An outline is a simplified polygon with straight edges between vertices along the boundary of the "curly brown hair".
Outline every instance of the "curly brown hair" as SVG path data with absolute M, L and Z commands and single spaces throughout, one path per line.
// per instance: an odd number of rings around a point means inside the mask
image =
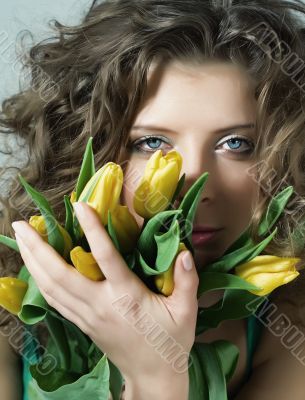
M 60 221 L 64 224 L 64 210 L 63 195 L 71 193 L 75 186 L 88 137 L 92 136 L 96 163 L 98 167 L 109 161 L 117 162 L 122 149 L 127 145 L 130 127 L 145 94 L 148 70 L 152 63 L 166 63 L 174 60 L 188 62 L 203 62 L 207 60 L 229 61 L 244 66 L 256 83 L 258 143 L 255 151 L 258 159 L 256 178 L 261 186 L 260 197 L 251 222 L 251 234 L 255 241 L 258 223 L 271 197 L 288 185 L 293 185 L 295 192 L 283 215 L 278 222 L 278 234 L 265 251 L 280 256 L 299 256 L 305 265 L 305 250 L 301 239 L 298 246 L 290 237 L 305 212 L 305 118 L 304 107 L 305 67 L 305 31 L 304 27 L 305 5 L 298 0 L 107 0 L 101 3 L 94 0 L 82 22 L 76 26 L 66 26 L 55 20 L 50 23 L 55 35 L 32 46 L 23 57 L 24 67 L 32 78 L 28 87 L 3 102 L 0 117 L 1 132 L 6 135 L 15 134 L 25 139 L 29 149 L 29 163 L 18 172 L 48 199 Z M 38 211 L 28 198 L 18 179 L 14 179 L 8 198 L 2 197 L 4 208 L 1 224 L 1 233 L 13 237 L 11 222 L 18 219 L 27 219 Z M 14 275 L 21 266 L 21 257 L 1 245 L 0 260 L 3 275 Z M 296 284 L 288 285 L 296 292 Z

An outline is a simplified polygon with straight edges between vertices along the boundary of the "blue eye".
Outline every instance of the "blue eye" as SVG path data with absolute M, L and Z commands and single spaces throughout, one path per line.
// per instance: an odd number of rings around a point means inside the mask
M 233 150 L 233 152 L 236 153 L 245 154 L 249 153 L 253 151 L 254 147 L 253 143 L 251 141 L 241 137 L 237 136 L 232 136 L 231 138 L 219 144 L 219 146 L 226 144 L 229 146 L 229 149 L 225 149 L 228 150 Z M 239 149 L 241 149 L 243 144 L 246 144 L 246 149 L 242 150 Z M 238 151 L 234 151 L 235 150 L 240 150 Z
M 149 153 L 161 149 L 161 144 L 164 143 L 170 146 L 172 145 L 169 142 L 158 136 L 146 136 L 142 139 L 139 139 L 130 144 L 131 147 L 137 151 L 145 153 Z M 148 146 L 146 149 L 141 146 L 144 144 Z

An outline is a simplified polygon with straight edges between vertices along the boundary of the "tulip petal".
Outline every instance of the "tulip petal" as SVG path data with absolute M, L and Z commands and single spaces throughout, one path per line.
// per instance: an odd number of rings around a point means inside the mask
M 105 279 L 105 277 L 98 265 L 91 252 L 86 252 L 80 245 L 71 250 L 70 254 L 71 260 L 76 269 L 83 275 L 92 280 L 96 281 L 100 281 Z
M 250 277 L 247 281 L 263 289 L 259 291 L 254 290 L 250 290 L 250 292 L 259 296 L 264 296 L 268 294 L 278 287 L 288 283 L 295 279 L 300 273 L 296 271 L 294 272 L 279 272 L 271 274 L 269 273 L 259 273 Z
M 174 289 L 174 270 L 176 259 L 178 255 L 181 251 L 187 250 L 187 248 L 183 242 L 180 242 L 178 250 L 174 259 L 168 270 L 163 273 L 156 275 L 154 279 L 156 287 L 157 287 L 158 291 L 164 295 L 165 296 L 170 296 L 172 293 Z
M 296 278 L 299 274 L 294 265 L 301 260 L 298 258 L 280 257 L 269 255 L 264 255 L 256 257 L 250 261 L 235 268 L 236 275 L 250 283 L 262 288 L 260 291 L 254 290 L 250 290 L 250 292 L 259 296 L 263 296 L 271 292 L 278 287 L 291 281 Z
M 103 225 L 107 225 L 108 221 L 108 210 L 113 210 L 118 203 L 123 185 L 123 172 L 121 166 L 112 162 L 109 162 L 98 170 L 94 176 L 90 180 L 85 187 L 79 198 L 79 201 L 85 202 L 91 206 L 98 214 Z
M 127 206 L 122 205 L 118 205 L 112 212 L 112 223 L 116 233 L 120 246 L 122 253 L 127 253 L 131 251 L 135 248 L 137 242 L 140 234 L 140 228 L 137 223 L 136 219 L 134 217 L 130 212 Z
M 19 279 L 10 277 L 4 277 L 0 279 L 0 305 L 8 311 L 13 314 L 17 315 L 21 309 L 22 301 L 24 297 L 28 287 L 27 283 Z

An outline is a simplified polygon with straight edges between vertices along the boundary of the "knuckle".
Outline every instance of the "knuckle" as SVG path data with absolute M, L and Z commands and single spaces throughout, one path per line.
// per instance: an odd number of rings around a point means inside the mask
M 57 284 L 60 283 L 60 284 L 64 283 L 67 279 L 67 277 L 65 269 L 61 267 L 62 268 L 56 269 L 58 270 L 53 271 L 53 277 L 52 275 L 53 284 Z

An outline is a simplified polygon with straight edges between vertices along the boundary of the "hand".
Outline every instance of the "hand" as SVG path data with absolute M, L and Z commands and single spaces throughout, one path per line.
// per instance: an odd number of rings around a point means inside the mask
M 70 265 L 48 244 L 40 236 L 25 220 L 13 223 L 20 252 L 25 263 L 46 301 L 61 314 L 76 325 L 87 334 L 121 371 L 125 379 L 133 382 L 165 379 L 182 374 L 181 367 L 183 353 L 185 358 L 184 375 L 187 370 L 187 356 L 195 340 L 195 329 L 198 305 L 197 299 L 198 277 L 190 252 L 180 252 L 176 260 L 174 275 L 175 288 L 171 296 L 167 297 L 152 292 L 146 286 L 128 267 L 122 257 L 116 249 L 94 210 L 85 203 L 80 203 L 74 208 L 93 255 L 106 278 L 104 281 L 97 282 L 89 280 Z M 189 254 L 192 269 L 188 271 L 183 268 L 182 258 Z M 154 333 L 162 335 L 158 342 L 154 337 Z M 171 358 L 168 353 L 172 350 Z M 166 343 L 162 344 L 167 337 Z

